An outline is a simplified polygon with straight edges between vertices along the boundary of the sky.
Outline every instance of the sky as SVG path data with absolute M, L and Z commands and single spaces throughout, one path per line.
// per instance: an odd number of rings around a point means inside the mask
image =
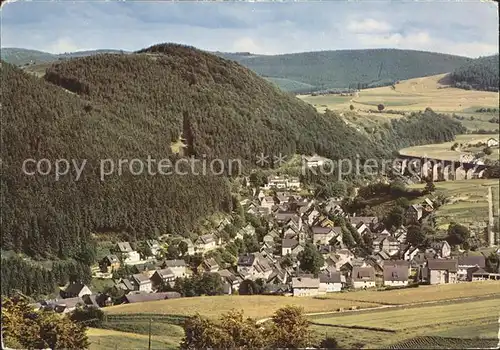
M 419 2 L 360 0 L 356 1 L 288 2 L 175 2 L 119 1 L 54 1 L 46 2 L 17 0 L 3 5 L 1 9 L 1 47 L 19 47 L 57 53 L 97 49 L 118 49 L 133 51 L 159 43 L 172 42 L 190 45 L 205 50 L 231 52 L 249 52 L 261 54 L 275 54 L 310 51 L 349 49 L 384 48 L 411 49 L 446 53 L 472 57 L 484 56 L 498 53 L 498 8 L 496 3 L 471 0 L 462 2 L 451 1 Z

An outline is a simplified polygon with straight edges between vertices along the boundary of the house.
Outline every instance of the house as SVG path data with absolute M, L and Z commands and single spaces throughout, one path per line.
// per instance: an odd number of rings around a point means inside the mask
M 117 281 L 115 281 L 115 287 L 120 290 L 123 290 L 125 293 L 126 294 L 130 292 L 135 290 L 134 284 L 128 279 L 126 278 L 122 278 Z
M 387 286 L 400 287 L 408 285 L 409 269 L 407 266 L 401 265 L 384 265 L 383 270 L 383 277 L 384 285 Z
M 291 177 L 287 179 L 287 188 L 291 189 L 295 189 L 297 190 L 301 188 L 301 183 L 299 178 L 295 177 Z
M 153 274 L 150 279 L 154 288 L 158 288 L 162 285 L 169 283 L 174 282 L 176 277 L 172 270 L 168 268 L 164 269 L 158 270 L 156 270 Z
M 329 227 L 324 227 L 316 226 L 311 228 L 313 239 L 313 243 L 316 244 L 329 244 L 330 240 L 334 237 L 334 233 L 333 229 Z
M 176 278 L 179 277 L 185 277 L 186 275 L 186 264 L 184 260 L 180 259 L 175 259 L 173 260 L 165 260 L 165 261 L 162 267 L 170 269 L 174 274 Z
M 282 239 L 282 246 L 281 255 L 284 256 L 289 255 L 287 254 L 294 255 L 298 255 L 299 252 L 303 250 L 303 247 L 300 245 L 298 240 L 285 238 L 286 239 Z
M 78 283 L 71 283 L 65 288 L 60 290 L 60 294 L 62 298 L 72 298 L 77 297 L 81 298 L 85 295 L 89 295 L 93 294 L 89 287 L 81 283 L 76 282 Z
M 304 156 L 303 158 L 303 162 L 308 168 L 317 167 L 321 167 L 326 163 L 330 162 L 330 160 L 328 158 L 322 157 L 318 155 L 314 155 L 312 156 Z
M 158 241 L 156 240 L 146 240 L 146 244 L 147 246 L 151 251 L 152 256 L 157 256 L 160 251 L 161 251 L 161 247 Z
M 214 258 L 210 258 L 203 260 L 203 261 L 200 265 L 200 270 L 202 270 L 206 272 L 215 272 L 219 271 L 219 267 L 220 268 L 217 262 Z
M 451 253 L 451 247 L 447 241 L 443 240 L 444 241 L 434 242 L 431 244 L 431 248 L 434 249 L 438 257 L 442 258 L 446 258 L 450 257 Z
M 497 139 L 493 138 L 489 138 L 486 143 L 487 145 L 487 147 L 498 147 L 499 145 L 499 141 Z
M 297 297 L 304 296 L 315 296 L 319 294 L 320 280 L 319 278 L 307 277 L 293 277 L 292 280 L 292 286 L 293 296 Z
M 340 292 L 346 281 L 345 277 L 339 272 L 327 272 L 319 275 L 319 282 L 320 280 L 319 288 L 319 292 L 321 293 Z
M 274 244 L 277 238 L 279 238 L 279 235 L 277 231 L 275 230 L 271 230 L 270 232 L 263 237 L 263 242 L 269 244 Z
M 161 300 L 172 299 L 180 298 L 181 294 L 177 292 L 167 292 L 151 293 L 147 293 L 141 292 L 139 293 L 131 293 L 124 296 L 123 301 L 125 303 L 140 303 L 144 302 Z
M 500 273 L 491 273 L 486 271 L 482 268 L 478 267 L 472 267 L 468 269 L 467 274 L 467 280 L 470 281 L 475 281 L 494 280 L 499 280 L 500 282 Z
M 260 207 L 269 209 L 270 211 L 272 208 L 275 204 L 275 202 L 274 198 L 270 196 L 266 196 L 261 200 Z
M 427 281 L 431 284 L 438 284 L 457 283 L 458 261 L 454 259 L 429 259 L 427 262 Z
M 195 244 L 195 251 L 205 253 L 214 249 L 217 248 L 218 242 L 218 238 L 217 238 L 212 234 L 201 235 L 196 241 Z
M 140 262 L 141 261 L 140 256 L 140 255 L 137 251 L 133 250 L 129 242 L 119 242 L 116 247 L 116 251 L 122 256 L 122 260 L 124 264 L 129 265 L 133 265 Z
M 64 314 L 72 312 L 78 308 L 79 306 L 83 306 L 86 304 L 85 303 L 81 297 L 74 297 L 70 298 L 66 298 L 62 300 L 56 300 L 56 301 L 52 303 L 51 307 L 55 312 Z
M 223 280 L 224 284 L 224 293 L 229 295 L 233 294 L 237 291 L 239 290 L 240 283 L 242 282 L 241 278 L 239 278 L 227 269 L 223 269 L 225 270 L 220 270 L 216 272 L 221 278 Z
M 485 257 L 482 254 L 477 256 L 463 256 L 458 258 L 458 265 L 457 278 L 460 280 L 467 280 L 468 276 L 468 269 L 475 267 L 479 268 L 484 269 L 486 265 Z
M 355 227 L 357 227 L 359 223 L 364 223 L 370 230 L 375 231 L 375 228 L 378 223 L 379 222 L 377 217 L 363 217 L 353 216 L 348 218 L 349 222 Z
M 368 227 L 364 222 L 359 222 L 355 227 L 355 228 L 360 235 L 362 236 L 370 233 L 370 231 Z
M 403 255 L 403 260 L 410 261 L 412 261 L 419 252 L 420 252 L 418 248 L 416 247 L 409 246 L 404 250 Z
M 423 214 L 423 209 L 422 205 L 418 204 L 414 204 L 409 206 L 405 214 L 405 219 L 407 223 L 415 223 L 419 221 L 422 218 Z
M 400 248 L 400 242 L 395 238 L 391 236 L 387 236 L 381 240 L 381 250 L 386 252 L 391 256 L 392 256 L 398 253 Z
M 406 227 L 402 226 L 396 230 L 393 235 L 400 243 L 402 243 L 406 242 L 407 231 Z
M 362 288 L 371 288 L 376 286 L 375 275 L 375 269 L 372 267 L 353 267 L 351 276 L 353 288 L 357 289 Z
M 255 280 L 261 278 L 267 280 L 273 271 L 272 263 L 268 259 L 264 257 L 259 253 L 253 253 L 249 254 L 241 255 L 238 260 L 237 265 L 237 271 L 244 279 L 248 279 Z
M 268 278 L 267 283 L 268 284 L 284 284 L 287 282 L 289 274 L 287 270 L 280 267 L 277 263 L 276 266 L 273 270 L 273 271 Z
M 313 209 L 308 212 L 304 215 L 306 221 L 309 226 L 310 226 L 314 223 L 318 216 L 320 216 L 320 212 L 313 208 Z
M 103 273 L 115 271 L 119 269 L 121 265 L 120 261 L 116 255 L 112 254 L 106 256 L 101 260 L 99 264 L 101 272 L 105 272 Z
M 153 288 L 153 287 L 152 283 L 150 279 L 147 275 L 140 273 L 139 274 L 135 274 L 131 276 L 131 282 L 132 282 L 134 286 L 134 290 L 142 292 L 152 292 Z

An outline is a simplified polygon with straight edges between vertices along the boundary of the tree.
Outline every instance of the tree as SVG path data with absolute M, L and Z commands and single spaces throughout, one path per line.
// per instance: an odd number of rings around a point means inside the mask
M 70 314 L 69 318 L 75 322 L 79 322 L 87 326 L 92 327 L 100 327 L 104 318 L 104 313 L 101 309 L 91 306 L 89 307 L 84 307 L 78 308 Z
M 197 314 L 197 315 L 191 317 L 186 320 L 184 326 L 185 335 L 180 345 L 180 349 L 191 350 L 214 348 L 232 348 L 233 344 L 228 334 L 225 332 L 213 322 Z
M 253 280 L 249 280 L 247 279 L 243 281 L 242 281 L 239 287 L 239 294 L 242 295 L 249 295 L 260 294 L 260 288 Z
M 350 108 L 351 112 L 352 111 L 356 108 L 351 104 L 349 108 Z
M 187 253 L 189 248 L 187 243 L 185 241 L 181 241 L 178 245 L 177 247 L 181 257 L 184 257 Z
M 19 297 L 7 298 L 3 297 L 2 302 L 1 315 L 3 338 L 6 345 L 14 344 L 18 347 L 41 349 L 43 348 L 60 349 L 66 348 L 71 349 L 86 349 L 89 345 L 86 333 L 86 328 L 83 324 L 76 323 L 66 316 L 62 317 L 54 312 L 50 311 L 34 311 L 25 298 Z
M 318 274 L 320 270 L 324 264 L 324 258 L 312 243 L 307 243 L 303 251 L 299 253 L 298 258 L 300 264 L 300 268 L 305 271 L 314 274 Z
M 455 223 L 451 223 L 448 228 L 447 235 L 448 233 L 447 240 L 450 245 L 458 245 L 462 244 L 468 240 L 470 236 L 470 232 L 468 228 L 462 225 Z
M 385 106 L 383 104 L 379 104 L 377 107 L 379 112 L 382 112 L 384 110 Z
M 263 333 L 260 328 L 260 325 L 250 318 L 244 318 L 242 311 L 231 310 L 231 311 L 221 317 L 221 321 L 220 324 L 222 329 L 229 337 L 233 345 L 232 348 L 241 349 L 257 349 L 264 348 L 266 344 L 266 340 L 263 336 Z
M 425 192 L 427 193 L 431 193 L 435 191 L 436 187 L 434 183 L 431 178 L 431 180 L 426 181 Z
M 492 149 L 489 147 L 487 147 L 483 149 L 484 154 L 487 155 L 491 155 L 492 153 Z
M 399 206 L 394 206 L 387 216 L 384 222 L 385 226 L 389 228 L 392 227 L 399 227 L 403 224 L 405 216 L 405 210 L 403 207 Z
M 216 273 L 204 273 L 201 278 L 198 282 L 198 293 L 201 295 L 209 295 L 211 296 L 216 295 L 220 295 L 224 294 L 224 284 L 220 275 Z
M 272 319 L 273 324 L 271 330 L 271 335 L 270 339 L 272 348 L 304 348 L 309 345 L 310 339 L 309 320 L 304 316 L 302 308 L 295 306 L 287 306 L 278 310 L 277 310 Z
M 408 229 L 406 239 L 407 243 L 412 245 L 413 246 L 422 246 L 424 243 L 426 238 L 425 234 L 419 225 L 412 225 L 408 227 Z
M 500 259 L 499 255 L 494 252 L 492 252 L 486 257 L 485 262 L 486 270 L 489 272 L 494 273 L 498 273 L 500 270 Z
M 321 349 L 338 349 L 339 347 L 339 345 L 336 339 L 330 336 L 327 336 L 320 342 L 319 347 Z

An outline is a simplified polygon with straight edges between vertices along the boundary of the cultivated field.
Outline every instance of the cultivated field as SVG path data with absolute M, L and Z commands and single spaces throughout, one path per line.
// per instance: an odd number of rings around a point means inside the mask
M 334 316 L 312 317 L 313 328 L 321 338 L 328 333 L 335 337 L 342 348 L 360 348 L 364 346 L 375 347 L 386 347 L 391 344 L 421 335 L 473 338 L 477 337 L 494 338 L 498 330 L 498 322 L 500 303 L 500 299 L 476 300 L 475 301 L 461 302 L 404 308 L 390 309 L 383 309 L 346 314 L 339 314 Z
M 110 314 L 129 314 L 136 313 L 147 314 L 192 315 L 196 313 L 209 317 L 216 317 L 233 309 L 240 309 L 244 310 L 245 316 L 256 318 L 263 318 L 271 316 L 276 310 L 287 305 L 295 305 L 303 307 L 306 313 L 311 313 L 329 311 L 335 311 L 341 308 L 348 308 L 354 306 L 361 308 L 366 308 L 378 306 L 377 303 L 362 302 L 338 299 L 323 300 L 311 298 L 297 298 L 277 296 L 265 296 L 261 295 L 247 296 L 213 296 L 186 298 L 151 302 L 136 304 L 127 304 L 109 307 L 103 310 Z
M 461 156 L 459 155 L 472 153 L 466 149 L 469 146 L 480 142 L 485 143 L 489 138 L 494 137 L 498 138 L 498 135 L 466 134 L 468 135 L 457 135 L 456 140 L 451 142 L 447 142 L 438 144 L 430 144 L 405 148 L 400 150 L 400 154 L 404 155 L 439 159 L 459 161 Z M 499 149 L 495 148 L 489 158 L 498 160 Z M 450 150 L 455 143 L 463 145 L 460 150 Z
M 494 211 L 494 215 L 497 215 L 498 210 L 499 192 L 499 184 L 498 179 L 472 179 L 474 180 L 452 181 L 435 182 L 436 193 L 444 193 L 449 200 L 449 202 L 441 206 L 436 212 L 438 226 L 445 228 L 452 221 L 464 224 L 481 223 L 485 223 L 488 219 L 488 200 L 487 202 L 488 187 L 492 187 Z M 425 184 L 416 184 L 409 187 L 423 189 Z
M 186 298 L 134 304 L 127 304 L 109 307 L 104 309 L 109 315 L 138 313 L 147 314 L 191 315 L 197 313 L 210 317 L 216 317 L 232 309 L 243 309 L 246 316 L 259 319 L 271 316 L 278 309 L 287 305 L 293 305 L 302 306 L 306 313 L 335 312 L 340 308 L 348 309 L 353 306 L 360 308 L 368 308 L 388 304 L 403 304 L 484 296 L 496 293 L 500 296 L 500 282 L 485 282 L 483 283 L 473 283 L 436 286 L 424 286 L 409 289 L 384 291 L 364 291 L 341 293 L 334 293 L 317 298 L 311 297 L 290 297 L 257 295 L 251 296 L 219 296 Z
M 329 299 L 337 299 L 359 301 L 389 305 L 396 305 L 437 301 L 442 301 L 460 298 L 470 298 L 479 297 L 492 294 L 497 294 L 500 300 L 500 282 L 496 281 L 479 282 L 428 286 L 420 286 L 417 288 L 411 288 L 398 290 L 376 291 L 370 291 L 370 290 L 345 293 L 331 293 L 325 296 Z
M 394 90 L 390 86 L 363 90 L 358 95 L 345 98 L 333 95 L 321 96 L 301 95 L 300 98 L 316 107 L 320 111 L 324 111 L 325 107 L 334 110 L 348 110 L 351 104 L 359 111 L 372 109 L 376 109 L 378 104 L 383 104 L 387 109 L 403 111 L 418 111 L 430 107 L 435 111 L 448 113 L 473 110 L 480 107 L 499 107 L 499 94 L 495 92 L 489 92 L 465 90 L 447 87 L 443 80 L 446 74 L 438 75 L 407 80 L 396 84 Z

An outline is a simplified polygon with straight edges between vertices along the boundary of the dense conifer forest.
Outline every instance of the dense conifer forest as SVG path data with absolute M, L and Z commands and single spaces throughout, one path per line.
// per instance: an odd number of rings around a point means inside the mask
M 99 159 L 161 159 L 167 157 L 173 161 L 184 155 L 172 152 L 171 145 L 183 136 L 187 145 L 186 154 L 201 158 L 242 159 L 247 166 L 254 163 L 256 154 L 319 154 L 333 159 L 354 158 L 359 155 L 361 159 L 388 157 L 399 148 L 416 144 L 449 141 L 464 130 L 458 122 L 428 110 L 394 121 L 371 135 L 358 132 L 332 111 L 320 115 L 313 107 L 278 89 L 239 64 L 192 48 L 176 45 L 158 45 L 131 55 L 107 54 L 58 62 L 48 70 L 44 80 L 32 76 L 9 64 L 2 62 L 2 123 L 1 134 L 2 166 L 0 175 L 2 235 L 1 247 L 3 251 L 22 252 L 35 259 L 60 259 L 69 263 L 42 273 L 39 266 L 13 257 L 2 262 L 2 285 L 9 290 L 17 289 L 29 294 L 50 292 L 54 283 L 69 280 L 76 269 L 82 277 L 89 273 L 80 271 L 95 261 L 95 246 L 91 234 L 118 233 L 131 241 L 167 233 L 186 235 L 196 228 L 199 220 L 217 212 L 230 212 L 232 207 L 229 178 L 215 175 L 134 175 L 125 170 L 120 177 L 116 172 L 102 181 L 99 176 Z M 80 179 L 76 180 L 74 170 L 56 181 L 53 172 L 46 176 L 29 176 L 21 173 L 23 161 L 29 158 L 35 159 L 87 161 Z
M 491 56 L 478 58 L 464 65 L 453 71 L 450 75 L 451 78 L 455 87 L 471 90 L 469 89 L 492 91 L 499 91 L 499 54 Z
M 419 77 L 451 72 L 470 61 L 470 58 L 438 53 L 409 50 L 387 49 L 368 49 L 366 50 L 344 50 L 311 52 L 276 55 L 251 55 L 243 53 L 239 54 L 229 53 L 230 54 L 218 53 L 223 57 L 235 60 L 264 77 L 285 79 L 287 80 L 273 80 L 282 88 L 297 92 L 307 92 L 335 88 L 347 88 L 372 87 L 388 85 L 396 81 Z M 307 84 L 314 87 L 302 87 L 298 83 Z M 290 85 L 290 80 L 297 83 Z

